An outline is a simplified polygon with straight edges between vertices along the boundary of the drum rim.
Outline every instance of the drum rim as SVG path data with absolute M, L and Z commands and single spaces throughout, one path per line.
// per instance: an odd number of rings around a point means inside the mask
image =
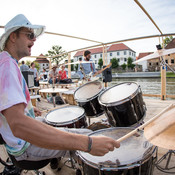
M 76 151 L 76 154 L 81 160 L 82 161 L 89 166 L 102 171 L 109 170 L 117 171 L 131 168 L 137 167 L 144 164 L 146 162 L 152 157 L 155 152 L 157 148 L 157 147 L 153 145 L 149 148 L 151 148 L 150 153 L 151 153 L 150 155 L 145 157 L 145 158 L 132 163 L 128 165 L 127 164 L 125 165 L 119 166 L 109 167 L 109 165 L 106 166 L 106 165 L 97 164 L 93 162 L 88 160 L 79 153 L 83 151 Z M 133 127 L 111 127 L 113 128 L 108 128 L 102 129 L 95 131 L 92 133 L 88 134 L 88 136 L 90 136 L 101 131 L 117 129 L 117 130 L 120 129 L 128 129 L 128 130 L 132 129 L 132 130 L 136 128 Z M 144 132 L 142 131 L 141 131 L 142 133 Z
M 132 99 L 138 94 L 139 90 L 141 91 L 140 85 L 137 84 L 139 83 L 133 82 L 125 82 L 121 83 L 114 85 L 111 87 L 107 89 L 106 89 L 99 95 L 98 100 L 101 105 L 106 106 L 111 106 L 120 105 L 130 100 L 131 99 Z M 136 91 L 134 93 L 127 97 L 121 100 L 115 102 L 107 103 L 102 102 L 100 99 L 103 94 L 109 90 L 115 87 L 116 86 L 118 86 L 122 84 L 126 84 L 127 83 L 133 83 L 137 85 L 138 87 Z
M 87 117 L 85 116 L 85 112 L 84 108 L 83 108 L 79 106 L 73 105 L 68 105 L 70 106 L 66 106 L 58 109 L 55 109 L 49 112 L 44 118 L 46 123 L 51 125 L 54 126 L 59 126 L 71 124 L 78 121 L 79 120 L 84 117 Z M 64 122 L 58 122 L 60 123 L 52 122 L 47 120 L 47 116 L 52 112 L 60 109 L 66 108 L 70 108 L 71 107 L 78 107 L 82 109 L 83 109 L 83 114 L 75 119 L 73 120 L 68 121 Z
M 74 93 L 74 97 L 75 101 L 80 102 L 87 102 L 94 99 L 99 96 L 99 93 L 100 95 L 103 90 L 103 86 L 101 89 L 102 90 L 98 91 L 100 92 L 90 98 L 85 99 L 81 99 L 81 100 L 76 98 L 75 95 L 78 90 L 88 84 L 95 83 L 93 82 L 97 82 L 101 83 L 101 82 L 97 80 L 98 81 L 88 82 L 81 86 L 76 89 Z

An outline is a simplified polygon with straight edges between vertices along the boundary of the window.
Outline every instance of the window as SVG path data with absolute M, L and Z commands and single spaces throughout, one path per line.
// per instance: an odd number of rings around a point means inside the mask
M 166 60 L 165 61 L 168 65 L 168 60 Z
M 82 61 L 82 56 L 81 58 L 80 56 L 78 61 Z
M 127 58 L 124 58 L 125 63 L 127 60 Z
M 151 62 L 150 61 L 149 66 L 151 66 Z
M 171 59 L 171 63 L 174 64 L 174 59 Z
M 157 61 L 156 63 L 157 67 L 159 64 Z
M 97 60 L 95 60 L 95 64 L 97 64 Z
M 124 51 L 124 55 L 126 55 L 126 51 Z
M 119 58 L 121 59 L 122 62 L 123 60 L 123 58 Z
M 49 66 L 48 62 L 47 65 L 48 66 Z
M 94 55 L 94 58 L 96 58 L 96 55 Z
M 102 58 L 102 54 L 100 54 L 101 59 Z
M 120 62 L 120 59 L 118 59 L 118 62 Z
M 42 65 L 45 66 L 45 64 Z
M 129 52 L 129 55 L 131 55 L 131 52 Z
M 110 56 L 112 56 L 112 53 L 110 53 Z
M 118 57 L 120 54 L 120 52 L 117 52 Z

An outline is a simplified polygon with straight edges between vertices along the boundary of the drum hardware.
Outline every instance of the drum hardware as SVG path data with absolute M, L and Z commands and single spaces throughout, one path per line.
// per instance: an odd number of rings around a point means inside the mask
M 137 124 L 139 120 L 134 108 L 134 106 L 130 98 L 131 108 L 133 113 L 137 121 Z M 137 102 L 137 99 L 136 100 Z
M 109 114 L 108 117 L 109 122 L 110 121 L 112 126 L 116 126 L 116 122 L 114 118 L 113 114 L 110 110 L 109 112 L 109 109 L 107 109 L 107 114 Z M 109 118 L 109 116 L 110 116 L 110 117 Z
M 174 174 L 175 174 L 175 170 L 173 173 L 171 170 L 175 169 L 175 166 L 171 167 L 169 167 L 170 162 L 173 154 L 175 155 L 175 150 L 170 150 L 157 161 L 155 167 L 156 165 L 157 169 L 165 173 Z M 161 164 L 165 159 L 167 159 L 165 165 L 165 167 L 162 167 Z

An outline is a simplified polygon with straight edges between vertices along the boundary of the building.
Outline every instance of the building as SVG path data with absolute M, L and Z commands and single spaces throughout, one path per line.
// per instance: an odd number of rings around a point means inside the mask
M 46 57 L 45 59 L 43 54 L 38 55 L 40 56 L 43 56 L 43 58 L 37 57 L 35 61 L 39 63 L 40 67 L 40 70 L 38 71 L 42 71 L 44 69 L 42 68 L 49 69 L 49 62 Z
M 165 60 L 168 65 L 169 63 L 169 66 L 175 70 L 175 53 L 171 54 L 170 54 L 166 56 L 165 55 Z M 175 38 L 173 38 L 173 40 L 164 48 L 166 49 L 170 49 L 175 48 Z
M 118 44 L 114 44 L 110 46 L 107 47 L 107 56 L 108 64 L 112 58 L 114 58 L 118 59 L 119 65 L 126 64 L 127 64 L 127 60 L 129 56 L 130 57 L 133 59 L 134 62 L 136 59 L 136 52 L 129 48 L 129 47 L 122 43 Z M 95 63 L 95 67 L 98 68 L 98 63 L 99 59 L 103 57 L 103 47 L 98 47 L 100 48 L 88 49 L 91 53 L 91 58 L 94 62 Z M 84 51 L 78 51 L 74 56 L 74 61 L 78 61 L 80 59 L 84 60 L 83 59 L 83 55 Z
M 142 66 L 142 71 L 148 71 L 152 72 L 156 71 L 160 71 L 160 66 L 161 68 L 160 62 L 160 58 L 158 58 L 160 57 L 156 58 L 145 61 L 138 63 L 138 64 Z M 169 66 L 171 66 L 174 70 L 175 68 L 175 53 L 171 54 L 170 54 L 164 57 L 167 64 L 169 64 Z M 175 38 L 164 48 L 166 49 L 170 49 L 175 48 Z M 154 53 L 152 52 L 145 52 L 143 53 L 139 53 L 139 57 L 138 55 L 137 59 L 140 59 L 148 55 Z M 168 71 L 168 68 L 167 69 Z

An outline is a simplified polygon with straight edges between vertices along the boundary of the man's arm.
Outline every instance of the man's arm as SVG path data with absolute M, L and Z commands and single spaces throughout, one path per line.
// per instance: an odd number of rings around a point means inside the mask
M 15 136 L 31 143 L 32 144 L 37 145 L 37 146 L 49 149 L 64 150 L 76 150 L 87 151 L 88 149 L 88 136 L 61 131 L 53 127 L 35 120 L 29 117 L 24 115 L 24 108 L 25 108 L 24 104 L 17 104 L 3 111 L 2 112 L 2 113 L 6 118 L 9 125 L 14 135 Z M 92 147 L 91 154 L 101 156 L 114 149 L 114 147 L 119 147 L 119 143 L 116 141 L 110 138 L 106 137 L 94 137 L 96 136 L 92 137 Z

